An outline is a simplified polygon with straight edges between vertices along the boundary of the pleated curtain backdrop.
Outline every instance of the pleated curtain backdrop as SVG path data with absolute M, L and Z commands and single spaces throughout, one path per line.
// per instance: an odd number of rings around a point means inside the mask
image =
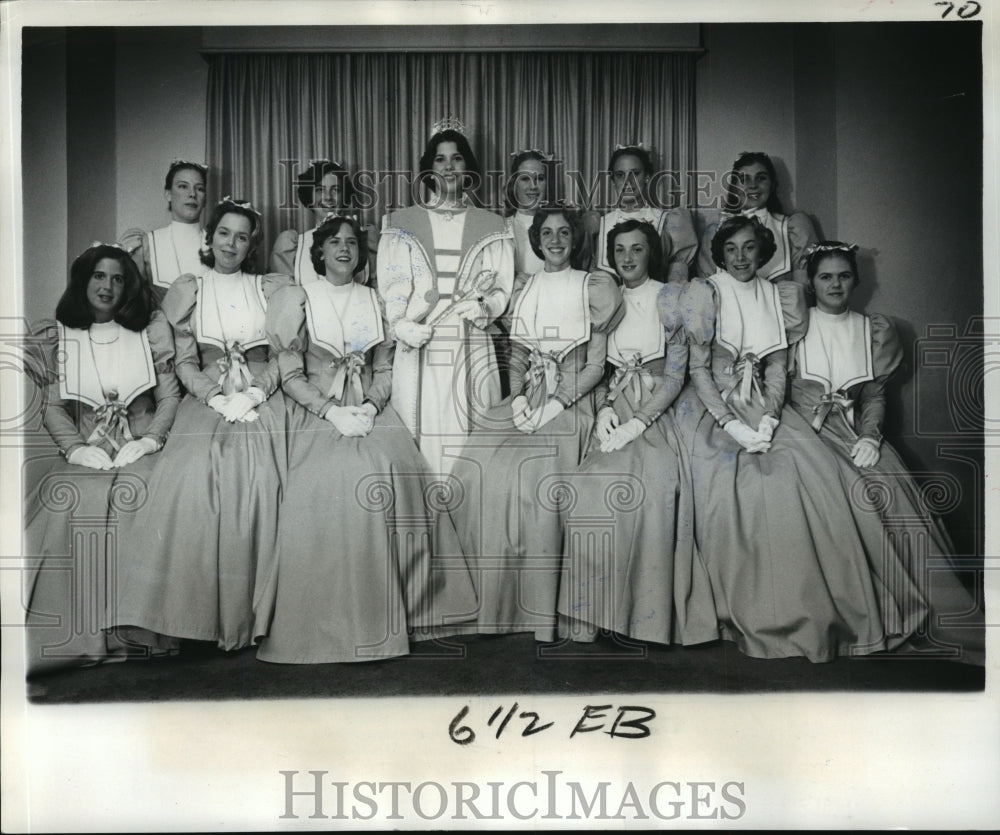
M 685 53 L 525 53 L 219 54 L 210 57 L 207 126 L 207 162 L 212 166 L 209 185 L 213 200 L 227 194 L 250 200 L 263 216 L 265 254 L 281 229 L 310 227 L 309 215 L 295 201 L 290 179 L 313 159 L 326 158 L 342 162 L 350 171 L 415 172 L 432 124 L 448 114 L 460 118 L 483 171 L 508 171 L 511 151 L 532 147 L 556 154 L 566 171 L 579 171 L 588 185 L 605 166 L 616 143 L 644 142 L 659 169 L 678 173 L 684 202 L 689 198 L 687 172 L 694 170 L 694 55 Z M 379 184 L 376 204 L 363 212 L 366 222 L 379 224 L 394 190 L 396 207 L 414 202 L 408 189 L 394 189 L 387 177 Z M 558 195 L 580 202 L 582 194 L 562 188 Z

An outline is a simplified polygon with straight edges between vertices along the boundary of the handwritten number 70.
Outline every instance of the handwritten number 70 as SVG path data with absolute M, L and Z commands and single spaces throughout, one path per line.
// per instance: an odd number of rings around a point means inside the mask
M 975 0 L 969 0 L 956 9 L 956 14 L 959 18 L 966 19 L 976 16 L 981 12 L 981 4 Z M 942 15 L 942 19 L 947 18 L 950 13 L 955 9 L 955 4 L 946 0 L 941 0 L 933 5 L 945 7 Z

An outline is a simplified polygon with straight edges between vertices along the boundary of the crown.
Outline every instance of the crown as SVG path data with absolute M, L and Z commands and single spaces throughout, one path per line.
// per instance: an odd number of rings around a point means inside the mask
M 642 150 L 648 150 L 642 142 L 631 142 L 633 143 L 621 144 L 615 144 L 615 150 L 622 150 L 632 148 Z
M 510 153 L 509 157 L 514 158 L 520 155 L 529 153 L 537 155 L 544 160 L 549 161 L 553 159 L 554 155 L 535 148 L 523 148 Z
M 179 166 L 190 166 L 198 169 L 204 172 L 208 170 L 208 166 L 203 163 L 187 160 L 180 158 L 174 158 L 170 164 L 170 168 L 172 169 Z
M 452 116 L 447 116 L 432 124 L 431 129 L 431 137 L 446 130 L 452 130 L 458 132 L 464 136 L 466 131 L 464 124 L 456 117 Z
M 852 252 L 858 250 L 858 244 L 832 244 L 821 243 L 812 245 L 805 250 L 805 256 L 812 256 L 816 254 L 830 252 Z

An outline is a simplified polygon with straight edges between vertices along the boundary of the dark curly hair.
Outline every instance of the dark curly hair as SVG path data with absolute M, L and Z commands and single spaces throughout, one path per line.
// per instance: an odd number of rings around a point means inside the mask
M 571 265 L 577 267 L 578 259 L 582 252 L 585 241 L 585 229 L 582 213 L 577 209 L 557 204 L 546 204 L 536 210 L 531 225 L 528 230 L 529 241 L 533 252 L 539 258 L 544 260 L 544 255 L 541 248 L 540 239 L 541 228 L 547 218 L 552 216 L 561 215 L 565 217 L 570 227 L 572 235 L 572 246 L 570 258 Z
M 725 268 L 724 251 L 725 244 L 738 232 L 744 229 L 752 230 L 757 241 L 760 253 L 759 268 L 771 260 L 777 250 L 774 234 L 755 218 L 749 218 L 741 216 L 729 217 L 721 223 L 711 242 L 712 261 L 720 268 Z
M 200 253 L 200 259 L 205 266 L 214 267 L 215 263 L 215 256 L 211 249 L 211 242 L 222 217 L 231 213 L 246 217 L 251 221 L 250 246 L 242 267 L 246 272 L 256 272 L 256 252 L 260 242 L 262 234 L 260 216 L 242 200 L 224 199 L 211 209 L 205 228 L 205 243 Z
M 771 189 L 765 208 L 773 214 L 784 214 L 778 195 L 779 182 L 775 167 L 771 159 L 765 152 L 742 152 L 733 163 L 731 173 L 732 178 L 729 184 L 724 200 L 724 208 L 736 211 L 742 207 L 744 190 L 738 176 L 739 169 L 758 163 L 764 167 L 771 180 Z
M 90 247 L 78 256 L 71 265 L 68 285 L 61 297 L 56 308 L 56 319 L 66 327 L 87 330 L 95 321 L 93 312 L 87 300 L 88 285 L 97 266 L 102 259 L 112 259 L 120 265 L 124 278 L 122 299 L 114 315 L 114 320 L 127 329 L 138 332 L 148 326 L 154 307 L 152 292 L 132 259 L 123 249 L 107 244 L 98 244 Z
M 368 246 L 367 241 L 367 232 L 354 217 L 338 215 L 327 219 L 313 231 L 313 240 L 310 250 L 310 256 L 313 267 L 317 274 L 325 276 L 325 265 L 323 257 L 323 246 L 326 240 L 339 232 L 340 228 L 346 224 L 351 228 L 357 238 L 358 246 L 358 260 L 351 275 L 356 276 L 364 271 L 367 261 Z
M 346 207 L 352 204 L 354 193 L 353 184 L 348 170 L 339 164 L 328 160 L 314 161 L 306 170 L 298 174 L 294 182 L 296 195 L 299 202 L 304 208 L 314 208 L 314 188 L 320 186 L 324 177 L 331 173 L 337 175 L 340 185 L 340 205 Z
M 649 246 L 649 255 L 648 276 L 658 281 L 663 281 L 662 277 L 664 266 L 662 242 L 659 235 L 650 223 L 635 219 L 629 219 L 614 226 L 607 234 L 607 262 L 617 274 L 617 266 L 614 254 L 614 245 L 618 236 L 637 230 L 643 233 Z
M 423 183 L 434 193 L 437 189 L 437 180 L 433 172 L 433 162 L 440 144 L 446 142 L 451 142 L 455 143 L 459 152 L 464 158 L 466 175 L 463 179 L 463 191 L 477 187 L 481 179 L 481 170 L 477 159 L 464 135 L 453 129 L 447 129 L 434 134 L 428 142 L 419 162 L 419 180 Z

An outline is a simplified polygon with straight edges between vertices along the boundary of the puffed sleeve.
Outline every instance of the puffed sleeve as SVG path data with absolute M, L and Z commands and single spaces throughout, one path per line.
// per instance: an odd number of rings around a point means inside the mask
M 323 417 L 330 407 L 338 404 L 335 399 L 327 397 L 319 388 L 309 381 L 306 375 L 303 355 L 309 346 L 305 310 L 307 299 L 305 291 L 299 286 L 291 285 L 280 289 L 269 299 L 266 315 L 266 327 L 272 358 L 277 364 L 283 391 L 295 401 L 319 417 Z
M 289 229 L 281 232 L 278 236 L 272 249 L 269 266 L 272 273 L 278 273 L 294 277 L 294 270 L 295 256 L 298 244 L 299 234 L 296 230 Z
M 152 355 L 156 377 L 156 385 L 153 391 L 156 406 L 153 418 L 144 435 L 156 437 L 162 445 L 174 421 L 181 397 L 179 384 L 174 369 L 175 353 L 172 329 L 162 311 L 155 311 L 146 330 Z
M 788 217 L 788 230 L 790 246 L 790 259 L 792 267 L 792 277 L 794 281 L 804 288 L 809 286 L 809 281 L 806 269 L 806 250 L 818 241 L 818 237 L 812 220 L 803 212 L 796 212 Z
M 903 358 L 903 352 L 897 329 L 890 319 L 880 314 L 871 314 L 870 318 L 874 380 L 862 384 L 855 398 L 855 427 L 860 437 L 868 437 L 878 441 L 882 439 L 881 429 L 884 422 L 886 404 L 885 399 L 885 389 L 887 381 L 899 366 Z
M 788 348 L 773 352 L 764 358 L 763 383 L 765 406 L 765 413 L 776 418 L 780 417 L 787 395 L 788 364 L 790 354 L 794 354 L 794 346 L 805 334 L 808 323 L 808 312 L 802 286 L 795 282 L 783 281 L 774 285 L 778 292 L 783 316 Z
M 667 277 L 668 282 L 688 282 L 690 274 L 690 266 L 695 260 L 699 243 L 691 213 L 688 209 L 679 207 L 668 210 L 664 225 L 664 231 L 670 240 L 670 250 L 664 249 L 665 256 L 668 258 Z
M 583 218 L 587 251 L 589 255 L 589 260 L 582 260 L 583 269 L 598 270 L 601 256 L 601 247 L 607 243 L 599 241 L 601 220 L 601 215 L 597 212 L 592 210 L 584 213 Z
M 59 371 L 56 357 L 59 349 L 58 328 L 53 320 L 38 323 L 32 332 L 34 369 L 32 375 L 40 386 L 45 386 L 45 403 L 43 415 L 43 424 L 53 440 L 64 455 L 68 456 L 75 449 L 86 444 L 86 440 L 79 431 L 74 411 L 67 402 L 61 399 L 59 388 Z
M 657 381 L 652 391 L 641 402 L 635 416 L 642 420 L 648 427 L 674 402 L 684 384 L 688 360 L 688 349 L 681 314 L 681 301 L 686 286 L 679 283 L 667 284 L 662 286 L 657 297 L 657 305 L 660 322 L 664 330 L 665 346 L 665 360 L 662 378 Z
M 220 383 L 201 370 L 198 348 L 192 322 L 197 303 L 198 281 L 193 274 L 184 274 L 174 281 L 165 295 L 161 307 L 173 331 L 175 358 L 175 370 L 178 378 L 188 392 L 204 403 L 222 391 Z
M 254 378 L 254 384 L 261 388 L 268 398 L 277 390 L 281 380 L 281 376 L 277 356 L 271 351 L 266 369 L 257 373 Z M 261 290 L 269 306 L 271 297 L 283 289 L 295 285 L 294 279 L 287 275 L 280 273 L 269 273 L 261 276 Z
M 364 228 L 367 236 L 367 265 L 365 279 L 365 285 L 375 289 L 377 272 L 377 254 L 380 237 L 378 226 L 374 224 L 370 224 Z
M 608 334 L 617 327 L 624 315 L 624 306 L 621 293 L 612 276 L 602 271 L 595 271 L 587 275 L 591 335 L 586 345 L 585 363 L 577 374 L 564 374 L 553 396 L 566 408 L 588 393 L 600 382 L 604 374 L 607 351 Z
M 364 399 L 371 402 L 376 408 L 379 413 L 384 409 L 391 395 L 393 362 L 395 349 L 395 344 L 388 336 L 372 349 L 372 380 Z M 388 326 L 385 322 L 385 331 L 388 335 Z
M 410 233 L 394 227 L 384 228 L 379 240 L 377 260 L 377 288 L 383 303 L 392 339 L 396 338 L 395 325 L 404 318 L 419 322 L 424 320 L 440 297 L 435 289 L 430 266 Z
M 704 278 L 710 277 L 718 271 L 718 267 L 712 259 L 711 244 L 721 222 L 721 215 L 710 216 L 703 213 L 703 227 L 700 239 L 696 270 L 697 276 Z
M 513 236 L 508 228 L 507 234 L 488 244 L 482 252 L 482 269 L 493 272 L 495 277 L 492 288 L 484 293 L 481 302 L 488 315 L 488 324 L 500 317 L 508 307 L 512 293 L 515 269 L 515 261 Z
M 508 364 L 511 396 L 515 397 L 522 394 L 525 386 L 525 378 L 530 362 L 530 350 L 524 345 L 518 341 L 512 339 L 509 341 L 510 347 L 510 356 Z M 514 279 L 510 302 L 505 312 L 503 325 L 508 333 L 512 332 L 513 324 L 512 317 L 518 301 L 526 286 L 530 276 L 521 273 Z
M 685 288 L 680 301 L 682 322 L 689 348 L 689 369 L 692 382 L 701 401 L 719 425 L 723 425 L 736 418 L 723 400 L 712 372 L 712 345 L 715 335 L 716 309 L 714 291 L 710 283 L 703 279 L 692 280 Z
M 141 273 L 147 282 L 151 282 L 152 273 L 149 262 L 148 232 L 138 228 L 130 228 L 120 235 L 118 241 L 130 255 Z

